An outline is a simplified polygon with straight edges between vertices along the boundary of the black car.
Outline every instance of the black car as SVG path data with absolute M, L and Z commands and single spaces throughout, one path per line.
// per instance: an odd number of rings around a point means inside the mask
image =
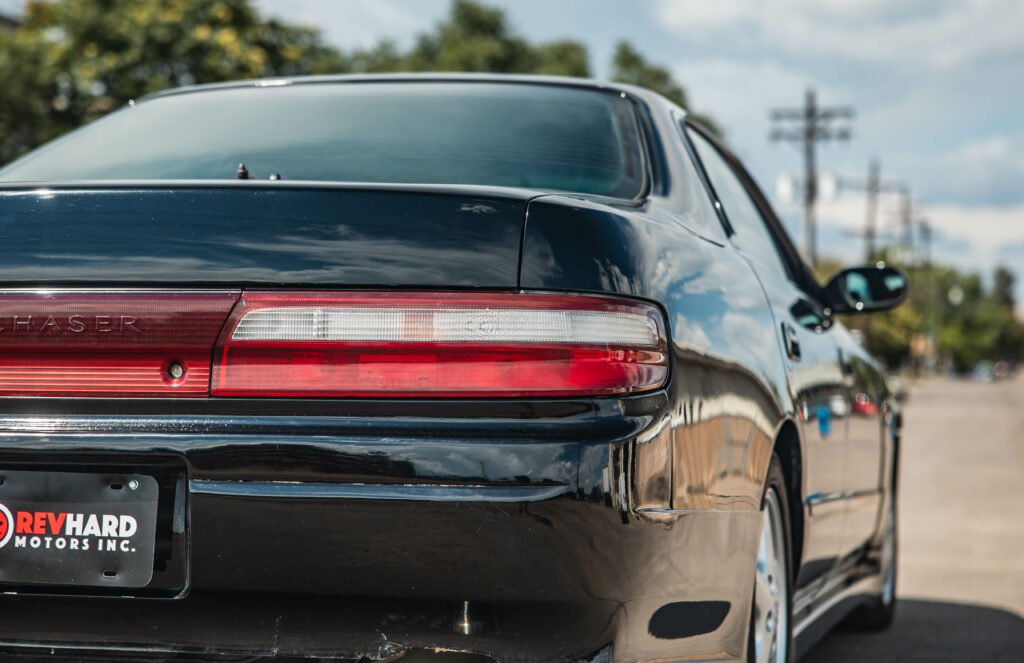
M 31 153 L 0 171 L 0 518 L 0 651 L 28 656 L 243 659 L 264 656 L 386 660 L 423 658 L 512 661 L 790 660 L 847 614 L 870 628 L 888 626 L 894 610 L 897 431 L 882 371 L 833 315 L 891 308 L 905 297 L 905 277 L 882 264 L 846 270 L 821 287 L 799 256 L 764 197 L 733 154 L 664 97 L 633 87 L 561 78 L 399 75 L 265 80 L 178 89 L 148 97 Z

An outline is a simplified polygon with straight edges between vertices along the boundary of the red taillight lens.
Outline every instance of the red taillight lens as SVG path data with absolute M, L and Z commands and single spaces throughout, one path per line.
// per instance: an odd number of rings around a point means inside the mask
M 654 388 L 666 381 L 668 365 L 663 316 L 656 307 L 638 302 L 600 297 L 506 293 L 302 293 L 246 292 L 231 317 L 215 352 L 211 393 L 215 396 L 544 396 L 620 394 Z
M 207 396 L 209 387 L 210 352 L 224 323 L 239 295 L 239 291 L 167 292 L 141 291 L 97 292 L 85 290 L 0 292 L 0 395 L 35 396 Z

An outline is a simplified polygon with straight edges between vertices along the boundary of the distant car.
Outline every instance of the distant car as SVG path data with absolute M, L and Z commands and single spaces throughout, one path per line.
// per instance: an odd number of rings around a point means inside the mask
M 981 361 L 974 365 L 971 370 L 971 375 L 974 380 L 987 383 L 995 381 L 997 377 L 993 362 L 985 360 L 986 361 Z
M 852 412 L 859 415 L 874 416 L 878 414 L 878 409 L 877 405 L 869 394 L 863 393 L 857 393 L 854 398 L 851 406 Z
M 831 415 L 840 418 L 847 417 L 851 410 L 851 401 L 847 395 L 843 394 L 834 394 L 829 401 L 829 408 Z
M 855 608 L 861 623 L 881 629 L 892 621 L 896 567 L 895 434 L 882 370 L 832 314 L 890 309 L 905 298 L 906 278 L 887 267 L 851 268 L 820 287 L 749 174 L 719 141 L 663 97 L 638 88 L 570 79 L 442 74 L 263 80 L 180 89 L 148 97 L 40 149 L 0 171 L 0 408 L 0 577 L 3 650 L 11 654 L 70 658 L 303 657 L 380 661 L 397 659 L 531 661 L 787 661 Z M 883 406 L 847 418 L 855 393 Z

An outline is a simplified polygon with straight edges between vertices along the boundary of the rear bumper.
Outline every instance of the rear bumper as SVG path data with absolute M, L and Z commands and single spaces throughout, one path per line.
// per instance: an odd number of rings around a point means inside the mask
M 614 660 L 646 660 L 695 655 L 699 660 L 726 660 L 743 654 L 760 515 L 747 511 L 640 511 L 634 445 L 653 425 L 665 399 L 658 397 L 545 404 L 541 413 L 520 402 L 446 417 L 448 405 L 435 405 L 434 416 L 276 415 L 76 415 L 6 418 L 0 422 L 4 459 L 11 463 L 129 462 L 155 457 L 180 459 L 188 476 L 179 489 L 187 492 L 187 581 L 177 600 L 8 596 L 0 599 L 12 617 L 0 625 L 0 648 L 27 653 L 40 649 L 334 657 L 384 659 L 410 648 L 438 648 L 481 653 L 500 660 L 587 660 L 614 647 Z M 474 626 L 460 630 L 458 614 L 467 601 L 474 611 Z

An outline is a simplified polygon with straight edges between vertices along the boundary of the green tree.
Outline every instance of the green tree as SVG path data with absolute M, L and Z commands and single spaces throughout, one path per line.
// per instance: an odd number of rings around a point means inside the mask
M 661 94 L 686 110 L 691 117 L 699 122 L 714 134 L 721 136 L 722 132 L 716 123 L 708 116 L 692 112 L 690 108 L 685 90 L 672 76 L 666 68 L 649 63 L 629 42 L 620 41 L 613 56 L 611 80 L 647 88 Z
M 1015 282 L 1014 273 L 1004 266 L 1000 266 L 995 269 L 993 279 L 993 297 L 999 306 L 1012 311 L 1015 306 L 1014 286 Z
M 41 142 L 95 118 L 135 98 L 169 87 L 234 79 L 337 71 L 344 64 L 338 51 L 323 44 L 317 31 L 262 19 L 246 0 L 61 0 L 57 2 L 30 2 L 26 8 L 21 26 L 12 33 L 0 36 L 0 83 L 5 89 L 0 109 L 0 162 L 5 162 Z
M 875 356 L 883 360 L 888 367 L 899 367 L 909 358 L 913 339 L 924 331 L 924 317 L 918 307 L 909 303 L 885 313 L 872 314 L 867 316 L 849 316 L 856 319 L 844 321 L 849 325 L 863 330 L 869 351 Z
M 38 40 L 26 40 L 16 33 L 0 32 L 0 129 L 0 164 L 5 162 L 53 136 L 76 125 L 52 104 L 56 89 L 50 69 L 44 63 L 46 46 Z
M 585 77 L 590 75 L 587 49 L 579 42 L 568 40 L 533 45 L 511 29 L 504 11 L 467 0 L 456 0 L 452 5 L 449 16 L 431 31 L 419 35 L 409 53 L 399 53 L 393 41 L 385 41 L 368 50 L 351 52 L 347 59 L 347 69 L 356 72 L 416 71 L 453 71 L 546 74 Z

